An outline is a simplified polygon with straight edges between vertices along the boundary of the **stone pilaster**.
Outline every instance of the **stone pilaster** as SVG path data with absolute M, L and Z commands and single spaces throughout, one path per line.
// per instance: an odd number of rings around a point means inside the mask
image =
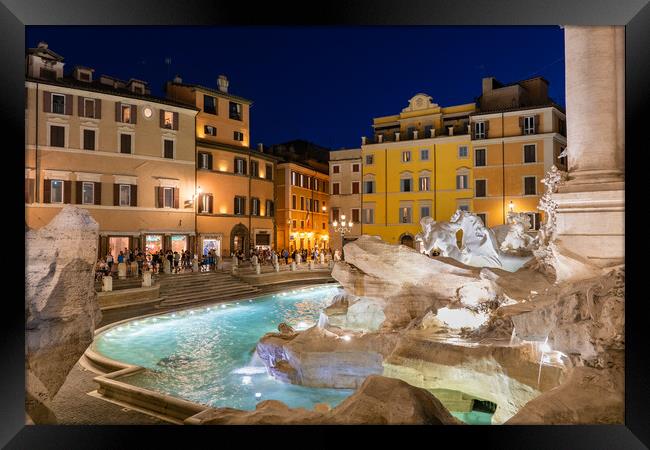
M 568 181 L 552 196 L 558 205 L 557 214 L 557 242 L 559 246 L 586 258 L 592 263 L 602 267 L 624 263 L 624 28 L 616 26 L 565 26 L 566 107 L 568 162 Z

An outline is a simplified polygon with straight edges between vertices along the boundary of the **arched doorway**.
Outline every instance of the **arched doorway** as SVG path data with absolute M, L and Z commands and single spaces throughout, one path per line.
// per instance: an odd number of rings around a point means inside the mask
M 411 248 L 415 248 L 415 245 L 414 238 L 411 234 L 407 233 L 401 235 L 399 241 L 401 245 L 403 245 L 407 246 Z
M 230 235 L 230 244 L 231 252 L 235 252 L 241 249 L 247 256 L 249 251 L 249 233 L 247 227 L 241 223 L 239 223 L 232 228 Z

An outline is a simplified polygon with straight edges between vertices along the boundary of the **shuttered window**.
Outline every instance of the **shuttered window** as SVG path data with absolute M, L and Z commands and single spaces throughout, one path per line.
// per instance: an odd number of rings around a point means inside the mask
M 61 180 L 50 180 L 50 194 L 49 203 L 64 203 L 64 182 Z
M 260 214 L 260 200 L 257 198 L 251 198 L 251 214 L 255 216 L 259 216 Z
M 482 139 L 486 138 L 486 127 L 485 122 L 477 122 L 475 123 L 474 132 L 474 138 L 477 139 Z
M 82 182 L 82 204 L 95 204 L 95 200 L 94 196 L 95 192 L 95 182 Z
M 360 209 L 356 208 L 353 208 L 352 211 L 352 222 L 357 224 L 360 223 Z
M 535 116 L 527 116 L 529 117 L 524 117 L 523 130 L 523 134 L 525 135 L 534 134 L 535 132 Z
M 199 163 L 198 167 L 201 169 L 207 169 L 211 170 L 212 168 L 212 155 L 208 153 L 199 153 L 198 163 Z
M 244 139 L 244 135 L 243 133 L 238 131 L 234 131 L 233 135 L 233 139 L 236 141 L 243 141 Z
M 273 201 L 269 200 L 266 200 L 266 216 L 270 217 L 274 215 L 274 205 Z
M 375 182 L 371 180 L 369 181 L 365 181 L 364 184 L 364 193 L 369 194 L 371 194 L 375 192 Z
M 374 208 L 366 208 L 364 209 L 363 218 L 363 223 L 366 224 L 374 224 Z
M 524 145 L 524 163 L 532 163 L 536 162 L 536 147 L 533 143 L 533 145 Z
M 532 176 L 534 177 L 524 177 L 524 195 L 536 195 L 536 177 Z
M 355 181 L 353 182 L 352 183 L 352 194 L 359 194 L 360 192 L 360 183 L 359 181 Z
M 296 195 L 292 195 L 292 209 L 297 209 L 297 197 Z
M 475 180 L 475 197 L 486 197 L 486 180 Z
M 242 109 L 242 105 L 238 103 L 233 102 L 229 102 L 229 118 L 235 120 L 242 121 L 243 119 Z
M 174 193 L 174 189 L 170 187 L 167 187 L 163 188 L 163 207 L 166 208 L 173 208 Z
M 339 195 L 340 193 L 340 183 L 332 183 L 332 194 L 335 195 Z
M 216 104 L 215 99 L 214 97 L 208 95 L 204 95 L 204 107 L 203 109 L 205 113 L 216 114 L 217 114 Z
M 271 164 L 266 164 L 265 177 L 268 180 L 273 180 L 273 165 Z
M 65 127 L 59 126 L 50 126 L 50 146 L 55 147 L 65 147 Z
M 119 187 L 119 206 L 130 206 L 131 204 L 131 185 L 120 184 Z
M 457 175 L 456 178 L 456 189 L 468 189 L 468 175 Z
M 122 133 L 121 135 L 120 133 L 120 152 L 126 154 L 131 154 L 132 152 L 132 138 L 130 134 L 126 134 Z
M 241 158 L 235 158 L 235 173 L 238 174 L 242 174 L 242 175 L 246 174 L 246 160 Z
M 51 112 L 59 114 L 65 114 L 65 95 L 56 94 L 52 94 L 52 108 Z
M 486 166 L 486 149 L 475 149 L 475 166 L 477 167 L 481 167 Z
M 412 190 L 412 182 L 411 178 L 404 178 L 400 180 L 400 191 L 403 192 L 411 192 Z
M 83 149 L 86 150 L 95 150 L 95 130 L 91 130 L 85 129 L 83 131 Z
M 255 177 L 259 177 L 259 162 L 254 160 L 251 160 L 250 164 L 251 166 L 251 175 Z
M 246 198 L 244 197 L 236 196 L 234 199 L 234 214 L 237 215 L 245 215 L 245 202 Z
M 164 143 L 163 154 L 164 158 L 170 159 L 174 159 L 174 140 L 164 139 L 163 142 Z
M 419 177 L 419 190 L 422 191 L 429 191 L 430 187 L 430 177 L 426 176 L 421 176 L 423 177 Z

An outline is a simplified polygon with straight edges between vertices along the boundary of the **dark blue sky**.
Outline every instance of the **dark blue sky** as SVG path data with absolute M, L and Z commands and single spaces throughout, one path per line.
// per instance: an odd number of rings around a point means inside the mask
M 549 94 L 559 104 L 564 105 L 564 52 L 563 31 L 558 26 L 534 27 L 186 27 L 27 27 L 26 44 L 32 48 L 41 40 L 48 42 L 50 49 L 62 55 L 70 71 L 76 64 L 94 67 L 97 74 L 108 74 L 122 79 L 139 78 L 149 82 L 154 95 L 163 95 L 162 86 L 167 79 L 177 73 L 187 82 L 215 87 L 218 74 L 228 75 L 231 93 L 253 100 L 251 112 L 251 147 L 260 142 L 268 145 L 295 139 L 306 139 L 330 148 L 359 147 L 361 135 L 371 135 L 372 117 L 399 113 L 413 94 L 423 92 L 432 96 L 434 102 L 444 106 L 470 102 L 481 93 L 481 77 L 494 76 L 505 84 L 541 74 L 550 82 Z M 165 57 L 171 57 L 171 67 L 165 64 Z

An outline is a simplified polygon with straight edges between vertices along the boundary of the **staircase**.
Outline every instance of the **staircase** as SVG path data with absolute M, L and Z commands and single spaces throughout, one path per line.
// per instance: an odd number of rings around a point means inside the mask
M 171 307 L 209 301 L 213 302 L 226 300 L 257 293 L 260 289 L 249 285 L 236 279 L 226 272 L 211 272 L 203 273 L 164 274 L 159 276 L 158 281 L 160 285 L 160 297 L 163 298 L 158 307 Z
M 114 276 L 112 286 L 113 291 L 127 289 L 140 288 L 142 285 L 142 277 L 131 277 L 124 279 L 120 279 Z M 101 280 L 95 280 L 94 284 L 96 292 L 101 292 L 103 284 Z

